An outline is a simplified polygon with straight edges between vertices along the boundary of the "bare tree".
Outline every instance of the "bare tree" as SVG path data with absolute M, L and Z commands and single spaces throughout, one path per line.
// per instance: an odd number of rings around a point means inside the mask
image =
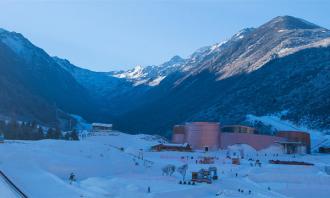
M 177 172 L 178 172 L 182 175 L 183 179 L 184 182 L 185 180 L 186 173 L 188 169 L 188 164 L 185 164 L 177 168 Z
M 166 166 L 162 168 L 162 175 L 164 175 L 169 176 L 167 175 L 173 176 L 171 175 L 175 172 L 176 168 L 174 165 L 169 164 L 167 165 Z

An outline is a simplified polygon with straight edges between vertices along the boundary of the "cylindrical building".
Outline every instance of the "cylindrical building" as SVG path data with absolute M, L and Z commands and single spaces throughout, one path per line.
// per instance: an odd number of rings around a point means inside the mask
M 176 125 L 173 127 L 172 142 L 173 143 L 181 144 L 185 143 L 185 125 Z
M 210 149 L 215 150 L 219 148 L 220 138 L 220 127 L 219 123 L 213 122 L 189 122 L 191 123 L 186 123 L 185 128 L 185 142 L 186 142 L 194 149 Z

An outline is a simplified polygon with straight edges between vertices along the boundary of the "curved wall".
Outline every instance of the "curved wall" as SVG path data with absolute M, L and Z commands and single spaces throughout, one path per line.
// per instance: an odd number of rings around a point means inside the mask
M 213 150 L 218 149 L 220 145 L 220 127 L 219 123 L 213 122 L 189 122 L 191 123 L 186 123 L 185 128 L 185 142 L 189 143 L 193 149 L 203 149 L 206 147 Z

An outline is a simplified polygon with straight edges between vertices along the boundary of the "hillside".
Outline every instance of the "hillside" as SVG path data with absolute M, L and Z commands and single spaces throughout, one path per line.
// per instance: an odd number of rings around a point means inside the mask
M 148 93 L 148 103 L 138 107 L 120 117 L 117 124 L 120 129 L 131 131 L 139 130 L 154 133 L 163 133 L 171 129 L 173 125 L 181 122 L 201 120 L 210 121 L 219 121 L 224 124 L 243 123 L 247 114 L 265 115 L 283 112 L 287 112 L 283 118 L 315 128 L 329 129 L 328 95 L 329 85 L 329 48 L 323 46 L 328 46 L 330 31 L 297 18 L 285 16 L 275 18 L 269 22 L 257 28 L 246 29 L 233 36 L 230 40 L 210 47 L 204 48 L 198 52 L 202 58 L 187 60 L 186 64 L 194 61 L 194 66 L 178 75 L 171 75 L 158 86 Z
M 320 130 L 330 129 L 329 110 L 329 54 L 330 34 L 329 30 L 301 19 L 290 16 L 278 16 L 257 28 L 245 28 L 225 41 L 198 49 L 186 58 L 175 56 L 161 65 L 141 66 L 125 71 L 94 72 L 74 65 L 67 60 L 56 57 L 51 57 L 43 50 L 35 46 L 20 34 L 4 30 L 0 30 L 0 70 L 0 98 L 3 102 L 0 106 L 0 116 L 14 117 L 13 115 L 27 119 L 34 119 L 47 124 L 58 122 L 56 116 L 58 111 L 67 119 L 71 119 L 68 114 L 77 114 L 89 121 L 112 122 L 117 129 L 132 133 L 142 132 L 152 134 L 168 135 L 173 125 L 188 121 L 218 121 L 224 124 L 245 123 L 247 115 L 262 116 L 276 114 L 296 124 Z
M 61 118 L 67 119 L 71 119 L 65 113 L 71 113 L 80 114 L 87 117 L 92 115 L 91 109 L 87 105 L 94 105 L 86 89 L 81 86 L 72 76 L 72 75 L 63 69 L 43 50 L 35 46 L 19 33 L 11 32 L 1 29 L 0 32 L 0 86 L 1 90 L 0 97 L 1 102 L 0 107 L 1 114 L 7 116 L 25 120 L 36 120 L 43 123 L 54 125 L 59 122 Z M 81 106 L 87 107 L 82 111 Z M 62 118 L 56 117 L 62 114 Z M 55 112 L 63 112 L 60 114 Z

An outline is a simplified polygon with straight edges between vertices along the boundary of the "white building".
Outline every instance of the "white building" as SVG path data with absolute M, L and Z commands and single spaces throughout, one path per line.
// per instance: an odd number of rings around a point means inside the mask
M 92 123 L 92 133 L 108 133 L 112 131 L 112 126 L 113 126 L 112 124 L 100 123 Z

